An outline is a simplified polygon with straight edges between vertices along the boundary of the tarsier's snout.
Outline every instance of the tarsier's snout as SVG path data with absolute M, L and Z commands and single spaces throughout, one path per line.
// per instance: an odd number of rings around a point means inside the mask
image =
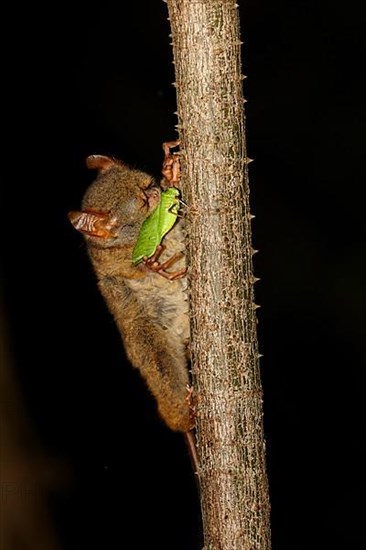
M 88 209 L 82 211 L 72 211 L 68 213 L 69 220 L 77 230 L 86 235 L 103 239 L 113 238 L 117 237 L 117 233 L 116 229 L 117 225 L 117 219 L 108 213 L 95 211 Z

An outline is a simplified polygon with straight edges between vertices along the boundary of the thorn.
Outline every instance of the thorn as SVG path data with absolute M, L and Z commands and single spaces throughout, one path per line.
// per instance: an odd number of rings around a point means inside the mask
M 247 75 L 242 74 L 241 76 L 240 74 L 240 79 L 243 80 L 245 80 L 247 77 Z
M 264 356 L 262 355 L 264 354 L 259 353 L 257 355 L 258 360 L 259 359 Z
M 256 253 L 258 253 L 258 250 L 253 248 L 251 248 L 251 252 L 253 257 Z
M 243 101 L 245 103 L 247 103 L 248 100 L 244 98 Z
M 244 161 L 245 164 L 249 164 L 255 160 L 249 157 L 246 157 Z
M 261 305 L 260 305 L 253 303 L 253 310 L 255 310 L 261 308 Z
M 177 83 L 175 82 L 173 82 L 172 85 L 173 87 L 177 87 Z
M 254 275 L 252 276 L 251 276 L 250 280 L 252 284 L 254 284 L 259 281 L 260 281 L 260 278 L 254 276 Z
M 174 111 L 176 112 L 173 112 L 173 114 L 178 116 L 178 111 Z
M 249 215 L 249 219 L 251 220 L 255 218 L 256 216 L 250 213 Z

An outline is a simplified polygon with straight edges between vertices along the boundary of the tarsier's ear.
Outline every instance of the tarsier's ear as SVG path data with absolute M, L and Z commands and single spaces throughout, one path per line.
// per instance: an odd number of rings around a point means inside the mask
M 92 169 L 96 169 L 102 172 L 106 172 L 114 166 L 124 164 L 120 160 L 110 157 L 102 155 L 91 155 L 86 158 L 86 162 L 87 168 Z
M 111 218 L 108 213 L 99 212 L 88 209 L 84 211 L 72 211 L 68 213 L 69 220 L 78 231 L 87 235 L 100 238 L 111 238 L 116 236 L 115 230 L 116 224 L 116 218 Z

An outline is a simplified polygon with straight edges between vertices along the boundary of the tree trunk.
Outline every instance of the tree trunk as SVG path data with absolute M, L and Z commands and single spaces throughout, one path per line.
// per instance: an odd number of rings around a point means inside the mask
M 256 280 L 253 275 L 250 213 L 244 111 L 244 100 L 242 91 L 240 26 L 236 0 L 167 0 L 171 25 L 176 78 L 179 129 L 182 153 L 182 192 L 188 206 L 188 259 L 190 267 L 190 293 L 194 392 L 197 397 L 197 440 L 200 463 L 201 502 L 204 530 L 205 550 L 270 550 L 270 510 L 265 462 L 265 449 L 262 418 L 262 392 L 260 379 L 253 284 Z

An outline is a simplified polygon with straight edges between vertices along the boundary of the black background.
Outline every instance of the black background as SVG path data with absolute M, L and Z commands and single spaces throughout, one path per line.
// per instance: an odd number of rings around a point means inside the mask
M 142 0 L 128 3 L 68 6 L 64 3 L 17 8 L 3 19 L 3 30 L 9 31 L 2 48 L 2 177 L 1 200 L 2 244 L 2 284 L 13 358 L 30 418 L 48 453 L 65 462 L 72 473 L 71 483 L 53 496 L 52 507 L 56 529 L 65 550 L 87 549 L 94 543 L 105 550 L 119 548 L 200 549 L 199 510 L 194 484 L 183 440 L 163 427 L 137 373 L 126 363 L 119 335 L 97 289 L 81 236 L 69 225 L 66 212 L 79 207 L 82 194 L 94 175 L 85 169 L 84 158 L 91 153 L 111 154 L 158 176 L 162 157 L 161 142 L 175 138 L 175 89 L 166 4 Z M 263 357 L 261 361 L 272 508 L 273 547 L 278 550 L 333 549 L 356 550 L 364 547 L 365 437 L 365 252 L 364 193 L 366 20 L 359 1 L 241 1 L 243 52 L 249 156 L 256 158 L 250 169 L 254 246 L 261 251 L 255 258 L 257 302 L 261 304 L 258 329 Z

